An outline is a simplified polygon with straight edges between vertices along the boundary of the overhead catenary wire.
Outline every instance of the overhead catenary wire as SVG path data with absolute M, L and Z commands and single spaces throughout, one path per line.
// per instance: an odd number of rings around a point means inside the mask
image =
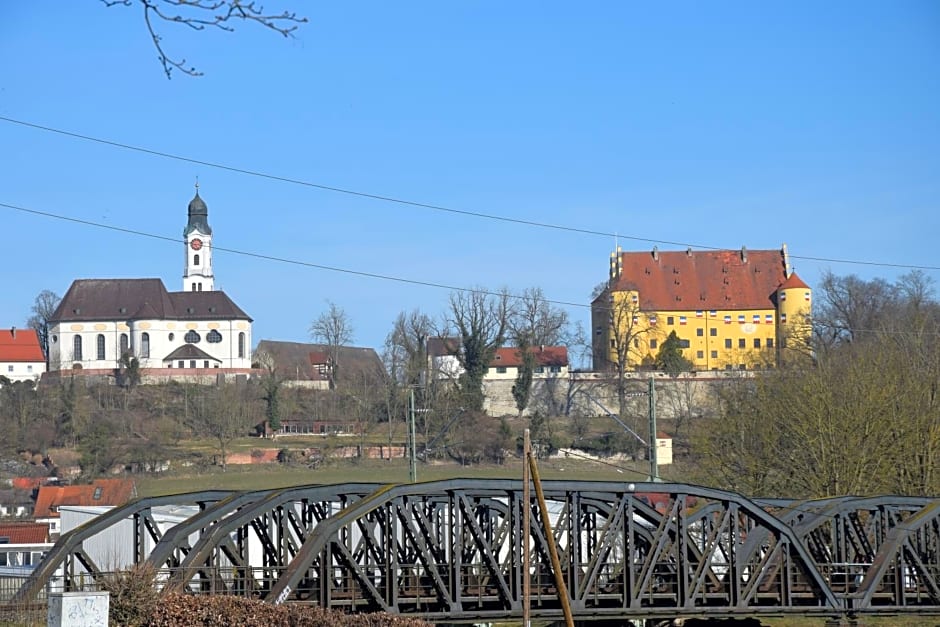
M 213 250 L 245 257 L 379 280 L 466 293 L 475 293 L 488 296 L 500 297 L 504 295 L 514 300 L 524 300 L 528 296 L 475 287 L 469 287 L 446 284 L 432 281 L 364 271 L 272 255 L 264 253 L 213 245 Z M 0 207 L 28 214 L 82 225 L 175 244 L 182 243 L 181 239 L 65 215 L 57 213 L 29 208 L 0 201 Z M 545 298 L 545 302 L 553 305 L 601 311 L 614 309 L 610 307 Z M 852 332 L 895 335 L 940 335 L 940 333 L 921 333 L 914 331 L 867 329 L 851 329 Z
M 0 121 L 58 135 L 158 157 L 212 168 L 239 174 L 331 192 L 401 205 L 460 215 L 468 217 L 532 227 L 600 237 L 707 250 L 726 250 L 723 247 L 622 234 L 568 225 L 556 224 L 452 207 L 324 184 L 239 166 L 231 165 L 212 160 L 196 158 L 76 132 L 0 115 Z M 931 271 L 940 270 L 940 266 L 936 266 L 835 258 L 790 254 L 790 259 L 823 263 L 830 263 Z

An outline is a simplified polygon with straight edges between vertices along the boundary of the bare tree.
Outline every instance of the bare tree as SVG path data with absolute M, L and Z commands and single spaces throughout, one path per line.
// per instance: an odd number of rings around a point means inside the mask
M 639 362 L 640 354 L 638 346 L 640 338 L 649 333 L 649 327 L 640 325 L 640 306 L 629 293 L 614 293 L 605 288 L 595 298 L 592 308 L 592 321 L 595 328 L 594 347 L 594 370 L 606 370 L 614 372 L 619 414 L 623 418 L 631 385 L 626 374 L 631 370 L 631 362 Z
M 36 331 L 44 355 L 48 363 L 49 355 L 49 321 L 61 302 L 61 298 L 54 292 L 50 290 L 42 290 L 37 296 L 31 308 L 32 314 L 27 321 L 27 326 Z
M 529 404 L 537 359 L 535 353 L 536 347 L 548 345 L 553 347 L 567 338 L 569 329 L 568 314 L 563 310 L 552 306 L 540 288 L 530 288 L 525 291 L 515 304 L 514 313 L 510 321 L 510 338 L 517 349 L 520 359 L 516 381 L 512 388 L 512 392 L 520 418 Z
M 231 444 L 235 439 L 248 435 L 250 429 L 256 422 L 255 406 L 247 385 L 229 384 L 214 389 L 200 398 L 195 409 L 195 424 L 199 431 L 215 441 L 219 454 L 219 462 L 224 473 L 226 469 Z
M 334 389 L 339 378 L 341 348 L 351 343 L 355 334 L 348 315 L 345 310 L 331 301 L 327 301 L 328 309 L 315 319 L 310 328 L 310 333 L 313 338 L 326 346 L 330 362 L 329 367 L 329 375 L 330 386 Z
M 393 325 L 393 329 L 389 334 L 386 345 L 393 354 L 389 356 L 389 364 L 395 369 L 389 371 L 389 375 L 396 381 L 405 385 L 419 385 L 427 375 L 428 362 L 427 343 L 433 332 L 433 324 L 430 317 L 416 309 L 408 313 L 400 312 Z
M 453 292 L 450 297 L 447 325 L 449 334 L 455 334 L 459 344 L 455 357 L 464 371 L 459 382 L 468 409 L 482 411 L 484 397 L 482 387 L 483 379 L 496 351 L 505 342 L 512 312 L 509 293 L 505 290 L 495 294 L 480 288 L 469 291 Z
M 162 22 L 186 26 L 193 30 L 216 29 L 233 33 L 235 23 L 239 22 L 256 24 L 273 31 L 285 37 L 291 37 L 300 24 L 308 22 L 306 18 L 286 10 L 280 13 L 268 13 L 260 3 L 250 0 L 100 0 L 106 6 L 143 7 L 144 20 L 167 78 L 171 78 L 172 71 L 176 70 L 191 76 L 201 76 L 202 72 L 187 64 L 186 58 L 172 58 L 165 50 L 162 37 L 154 24 Z

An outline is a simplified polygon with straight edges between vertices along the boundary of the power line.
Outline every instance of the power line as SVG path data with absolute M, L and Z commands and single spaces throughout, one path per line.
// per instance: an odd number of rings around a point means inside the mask
M 523 300 L 527 296 L 478 288 L 469 288 L 419 279 L 414 279 L 391 275 L 375 273 L 282 257 L 256 252 L 213 245 L 213 250 L 224 252 L 245 257 L 351 275 L 412 285 L 442 289 L 457 292 L 474 293 L 497 297 L 506 296 L 515 300 Z M 177 238 L 107 224 L 0 202 L 1 207 L 28 214 L 112 231 L 177 244 L 183 241 Z M 851 329 L 850 332 L 903 336 L 932 336 L 940 333 L 879 329 Z M 591 309 L 593 305 L 552 299 L 543 299 L 547 304 L 585 309 Z M 595 311 L 613 311 L 614 307 L 596 306 Z
M 500 297 L 503 293 L 482 289 L 461 287 L 435 282 L 356 270 L 287 258 L 261 253 L 213 245 L 213 250 L 258 259 L 363 277 L 461 292 L 468 292 Z M 178 244 L 180 239 L 102 223 L 0 202 L 1 207 L 29 214 L 113 231 Z M 589 304 L 545 299 L 547 303 L 569 307 L 590 308 Z M 521 299 L 526 297 L 507 293 L 508 298 Z
M 176 154 L 65 130 L 0 115 L 0 121 L 50 133 L 121 149 L 255 177 L 326 191 L 418 208 L 482 219 L 545 229 L 609 238 L 706 250 L 725 250 L 721 247 L 612 233 L 579 227 L 542 222 L 461 209 L 333 186 L 206 160 Z M 935 271 L 940 270 L 940 266 L 933 266 L 797 255 L 790 255 L 791 259 L 823 263 L 845 264 Z

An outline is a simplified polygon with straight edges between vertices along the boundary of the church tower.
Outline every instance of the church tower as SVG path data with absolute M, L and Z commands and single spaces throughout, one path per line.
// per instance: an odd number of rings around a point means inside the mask
M 184 230 L 184 260 L 183 291 L 214 291 L 214 278 L 212 266 L 212 230 L 208 224 L 208 212 L 206 204 L 199 195 L 197 182 L 195 195 L 188 205 L 188 222 Z

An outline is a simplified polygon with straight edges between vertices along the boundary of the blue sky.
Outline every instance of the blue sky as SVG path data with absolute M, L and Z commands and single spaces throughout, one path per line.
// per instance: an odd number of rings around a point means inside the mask
M 164 77 L 139 10 L 85 1 L 32 0 L 0 6 L 0 116 L 293 179 L 470 211 L 621 235 L 626 250 L 649 250 L 657 239 L 661 249 L 705 246 L 775 250 L 786 241 L 793 256 L 940 267 L 940 4 L 933 2 L 678 2 L 641 4 L 616 2 L 267 2 L 268 9 L 293 8 L 310 19 L 291 40 L 245 24 L 232 33 L 195 33 L 161 24 L 166 48 L 206 72 L 202 78 Z M 593 286 L 605 279 L 614 238 L 518 225 L 351 196 L 118 149 L 0 121 L 0 203 L 179 239 L 197 176 L 218 247 L 350 270 L 462 287 L 542 288 L 551 299 L 587 305 Z M 356 344 L 380 347 L 397 312 L 417 308 L 437 317 L 446 307 L 449 290 L 417 286 L 215 251 L 216 283 L 255 319 L 254 338 L 307 341 L 310 322 L 332 301 L 345 308 L 354 323 Z M 22 325 L 39 290 L 65 291 L 76 278 L 160 277 L 171 291 L 181 289 L 182 245 L 0 208 L 5 276 L 0 294 L 0 325 Z M 824 271 L 893 280 L 908 268 L 796 260 L 794 269 L 813 286 Z M 588 322 L 588 308 L 570 307 L 572 319 Z M 926 271 L 940 285 L 940 270 Z

